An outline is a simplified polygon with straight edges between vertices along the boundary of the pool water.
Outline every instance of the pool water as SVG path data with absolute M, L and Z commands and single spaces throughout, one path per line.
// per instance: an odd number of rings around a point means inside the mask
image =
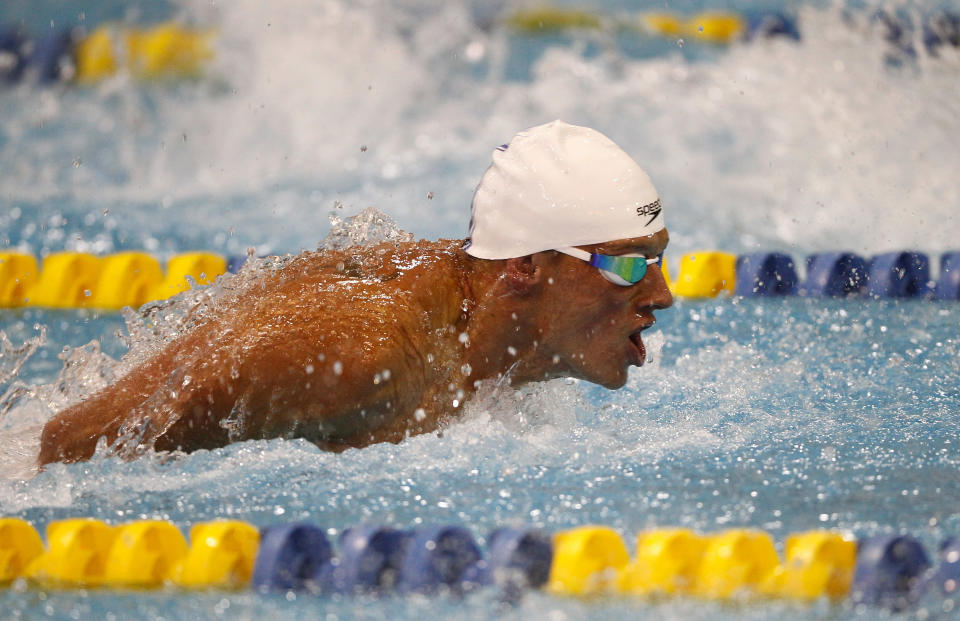
M 337 219 L 373 205 L 421 238 L 464 236 L 470 195 L 494 148 L 524 127 L 557 117 L 604 130 L 648 169 L 665 203 L 673 257 L 702 248 L 739 252 L 776 248 L 799 258 L 812 251 L 845 249 L 870 254 L 907 247 L 934 254 L 958 247 L 960 52 L 900 59 L 870 24 L 869 12 L 784 3 L 798 14 L 803 41 L 776 40 L 716 48 L 641 38 L 626 48 L 605 32 L 579 33 L 537 41 L 488 24 L 492 8 L 472 2 L 291 2 L 280 4 L 179 2 L 164 14 L 219 27 L 219 49 L 208 80 L 140 85 L 121 77 L 92 88 L 19 86 L 0 89 L 0 245 L 40 254 L 69 248 L 104 253 L 135 247 L 160 256 L 198 247 L 227 254 L 313 249 Z M 101 455 L 86 463 L 53 466 L 32 478 L 0 478 L 0 514 L 25 518 L 41 529 L 52 520 L 84 515 L 114 523 L 147 518 L 170 520 L 182 528 L 217 517 L 262 525 L 308 519 L 335 534 L 351 524 L 462 524 L 480 539 L 499 525 L 530 525 L 553 531 L 590 523 L 612 526 L 629 542 L 644 527 L 684 526 L 707 532 L 734 527 L 761 527 L 781 545 L 788 534 L 818 527 L 861 535 L 904 532 L 918 536 L 930 552 L 947 536 L 960 534 L 960 454 L 954 432 L 960 421 L 960 305 L 922 300 L 680 299 L 648 334 L 649 362 L 618 392 L 563 379 L 514 391 L 490 387 L 466 405 L 463 420 L 439 433 L 332 455 L 298 440 L 255 441 L 188 455 L 151 456 L 129 463 Z M 289 594 L 72 591 L 0 590 L 5 617 L 269 618 L 491 618 L 873 618 L 885 612 L 841 603 L 654 601 L 624 598 L 581 600 L 534 593 L 507 607 L 492 592 L 456 597 L 331 598 Z M 99 386 L 128 346 L 123 315 L 21 308 L 0 311 L 0 328 L 15 346 L 45 335 L 34 354 L 1 356 L 0 440 L 8 458 L 31 447 L 30 430 L 51 413 L 43 404 Z M 919 604 L 926 615 L 949 615 L 953 603 L 937 599 Z M 102 0 L 96 18 L 123 17 L 122 8 Z M 635 10 L 611 3 L 592 9 L 626 17 Z M 19 18 L 20 3 L 0 8 L 0 21 Z M 719 5 L 684 2 L 668 7 L 681 12 Z M 61 373 L 64 347 L 76 363 Z

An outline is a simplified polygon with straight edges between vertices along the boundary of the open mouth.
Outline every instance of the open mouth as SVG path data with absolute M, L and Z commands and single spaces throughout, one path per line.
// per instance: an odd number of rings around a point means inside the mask
M 633 359 L 632 363 L 636 366 L 643 366 L 646 356 L 646 351 L 641 337 L 641 333 L 652 325 L 651 324 L 641 328 L 628 336 L 633 345 Z

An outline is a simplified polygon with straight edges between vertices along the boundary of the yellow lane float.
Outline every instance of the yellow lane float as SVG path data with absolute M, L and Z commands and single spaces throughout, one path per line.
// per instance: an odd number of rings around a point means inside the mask
M 626 567 L 620 577 L 620 590 L 626 593 L 636 594 L 669 595 L 688 593 L 693 587 L 706 546 L 706 540 L 701 536 L 687 529 L 674 528 L 649 531 L 638 534 L 636 560 Z
M 194 77 L 200 74 L 204 63 L 213 58 L 212 32 L 187 29 L 171 21 L 149 29 L 132 29 L 127 35 L 126 39 L 129 71 L 137 78 L 151 79 L 166 77 Z
M 77 44 L 74 55 L 76 64 L 76 79 L 82 83 L 93 83 L 107 78 L 115 74 L 118 69 L 118 65 L 111 28 L 107 26 L 100 26 Z
M 43 553 L 43 546 L 40 536 L 30 524 L 23 520 L 12 518 L 0 518 L 0 584 L 5 584 L 22 576 L 27 566 Z
M 126 29 L 118 25 L 102 25 L 80 39 L 75 48 L 76 78 L 79 82 L 88 84 L 105 80 L 124 70 L 137 79 L 188 78 L 198 76 L 206 63 L 214 57 L 213 31 L 188 28 L 172 22 L 166 22 L 153 27 Z
M 172 570 L 170 576 L 175 584 L 184 587 L 238 589 L 247 586 L 251 577 L 259 545 L 259 531 L 252 525 L 239 521 L 220 521 L 194 525 L 190 534 L 191 546 L 187 554 Z
M 102 260 L 101 271 L 94 291 L 91 306 L 104 309 L 119 309 L 125 306 L 138 307 L 151 300 L 151 294 L 164 281 L 164 274 L 157 260 L 148 254 L 139 252 L 124 252 L 106 256 Z
M 602 593 L 613 591 L 617 586 L 619 572 L 628 564 L 629 554 L 620 536 L 610 528 L 595 526 L 585 526 L 558 533 L 554 537 L 554 553 L 548 586 L 551 591 L 556 593 L 582 595 Z
M 107 559 L 115 533 L 111 527 L 97 520 L 89 519 L 69 519 L 50 523 L 45 531 L 48 544 L 46 552 L 34 559 L 26 569 L 25 574 L 30 580 L 46 587 L 88 587 L 99 586 L 103 581 L 107 563 Z
M 680 270 L 674 287 L 677 295 L 684 297 L 714 297 L 723 290 L 732 294 L 735 288 L 736 266 L 736 255 L 720 252 L 698 252 L 684 255 L 681 259 Z
M 106 571 L 103 581 L 104 585 L 121 587 L 154 588 L 169 580 L 171 571 L 188 554 L 188 546 L 182 534 L 174 525 L 164 521 L 142 520 L 117 527 L 112 545 L 109 551 Z
M 780 564 L 771 537 L 765 532 L 747 529 L 735 529 L 713 535 L 708 538 L 698 570 L 693 592 L 697 596 L 709 599 L 727 599 L 737 596 L 754 594 L 769 576 Z
M 188 277 L 195 283 L 199 285 L 212 283 L 217 276 L 227 272 L 227 263 L 224 257 L 210 253 L 194 252 L 196 253 L 186 253 L 174 256 L 167 262 L 167 273 L 165 279 L 154 288 L 151 293 L 151 299 L 156 300 L 165 299 L 192 288 Z
M 39 279 L 33 289 L 29 302 L 33 306 L 41 306 L 55 308 L 74 308 L 91 306 L 93 292 L 99 278 L 102 265 L 99 258 L 90 254 L 74 252 L 62 252 L 49 255 L 44 258 Z
M 39 270 L 36 260 L 32 255 L 15 252 L 0 252 L 0 307 L 11 307 L 22 306 L 26 304 L 39 275 Z
M 851 537 L 834 532 L 813 531 L 790 535 L 786 541 L 786 563 L 772 573 L 762 590 L 769 595 L 808 600 L 825 596 L 835 598 L 846 596 L 849 592 L 856 561 L 857 545 Z

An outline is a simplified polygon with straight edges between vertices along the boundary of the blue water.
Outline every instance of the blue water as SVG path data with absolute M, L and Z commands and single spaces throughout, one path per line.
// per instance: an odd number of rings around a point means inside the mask
M 849 249 L 868 254 L 906 247 L 931 252 L 956 249 L 960 119 L 959 54 L 903 59 L 878 34 L 863 9 L 847 17 L 823 5 L 783 4 L 798 14 L 804 41 L 774 41 L 720 48 L 601 31 L 530 39 L 489 24 L 511 7 L 479 3 L 339 2 L 125 4 L 101 0 L 83 9 L 88 27 L 108 18 L 144 23 L 170 15 L 220 29 L 218 55 L 207 79 L 183 84 L 137 84 L 122 76 L 93 88 L 0 88 L 0 246 L 34 251 L 146 249 L 162 257 L 183 250 L 283 252 L 315 247 L 337 218 L 374 205 L 419 237 L 463 236 L 470 196 L 493 148 L 524 127 L 557 117 L 603 129 L 648 169 L 665 201 L 674 272 L 679 254 L 705 247 L 739 251 L 775 248 L 800 256 L 821 249 Z M 354 523 L 463 524 L 481 539 L 495 527 L 520 523 L 552 531 L 593 522 L 614 527 L 632 548 L 634 534 L 643 528 L 681 525 L 707 532 L 734 527 L 762 527 L 781 545 L 788 533 L 823 527 L 864 535 L 909 531 L 933 550 L 943 537 L 960 534 L 957 428 L 960 416 L 960 305 L 922 301 L 718 299 L 681 301 L 663 313 L 647 344 L 652 360 L 619 392 L 562 380 L 514 391 L 478 395 L 445 433 L 330 455 L 303 441 L 257 441 L 172 458 L 152 456 L 128 463 L 101 456 L 83 464 L 55 465 L 31 479 L 0 480 L 0 514 L 26 518 L 40 528 L 55 519 L 84 515 L 115 523 L 144 518 L 168 519 L 183 528 L 213 518 L 243 519 L 258 525 L 308 519 L 336 533 Z M 843 605 L 767 602 L 726 605 L 694 601 L 582 600 L 534 594 L 506 609 L 489 593 L 456 598 L 347 599 L 241 593 L 51 591 L 0 591 L 4 617 L 269 618 L 491 618 L 872 618 L 886 613 Z M 45 333 L 46 341 L 3 388 L 32 387 L 36 394 L 6 393 L 11 411 L 0 420 L 0 447 L 29 446 L 21 432 L 52 413 L 41 405 L 97 384 L 119 358 L 127 350 L 124 318 L 114 313 L 0 309 L 0 328 L 15 345 Z M 73 8 L 12 2 L 0 8 L 0 22 L 21 19 L 37 31 L 44 9 L 61 25 L 78 19 Z M 623 20 L 639 10 L 626 3 L 607 3 L 593 8 Z M 931 599 L 919 607 L 929 616 L 951 611 L 952 602 Z M 62 348 L 78 348 L 69 359 L 84 363 L 60 377 Z M 685 1 L 668 6 L 678 12 L 721 5 Z

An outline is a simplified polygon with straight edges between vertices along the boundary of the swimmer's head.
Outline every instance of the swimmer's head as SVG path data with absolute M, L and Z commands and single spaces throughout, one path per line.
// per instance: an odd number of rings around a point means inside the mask
M 507 144 L 493 151 L 492 164 L 481 179 L 473 199 L 470 233 L 464 249 L 471 256 L 484 259 L 505 259 L 529 255 L 540 251 L 649 236 L 665 228 L 659 196 L 648 176 L 635 161 L 607 137 L 593 129 L 571 125 L 557 120 L 520 132 Z

